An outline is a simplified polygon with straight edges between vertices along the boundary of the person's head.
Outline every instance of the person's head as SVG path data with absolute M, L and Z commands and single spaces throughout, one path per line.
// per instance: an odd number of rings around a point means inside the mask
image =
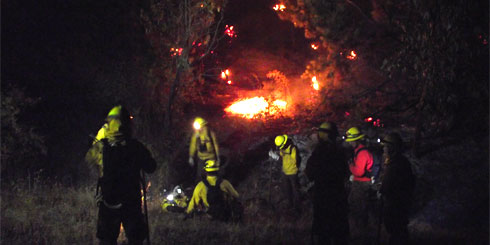
M 117 105 L 110 110 L 106 118 L 107 125 L 108 125 L 107 131 L 109 135 L 120 134 L 128 136 L 131 134 L 131 121 L 132 117 L 129 112 L 125 107 L 121 105 Z
M 211 160 L 207 160 L 205 163 L 204 169 L 207 175 L 217 175 L 217 174 L 219 170 L 219 166 L 217 164 L 216 160 L 210 159 Z
M 202 130 L 206 127 L 208 123 L 204 118 L 200 117 L 196 117 L 194 120 L 193 124 L 193 128 L 197 131 L 201 131 Z
M 318 129 L 318 137 L 320 141 L 327 142 L 335 142 L 335 140 L 339 133 L 338 134 L 338 130 L 336 124 L 332 122 L 323 122 Z
M 401 136 L 397 133 L 392 133 L 385 135 L 381 141 L 381 143 L 383 146 L 383 153 L 386 159 L 389 159 L 394 156 L 402 152 L 403 142 Z
M 366 136 L 356 127 L 351 127 L 346 133 L 345 137 L 345 141 L 349 143 L 351 146 L 356 147 L 360 144 L 360 141 Z
M 276 146 L 276 148 L 280 150 L 285 148 L 288 142 L 288 137 L 285 133 L 284 135 L 279 135 L 275 137 L 275 141 L 274 142 Z

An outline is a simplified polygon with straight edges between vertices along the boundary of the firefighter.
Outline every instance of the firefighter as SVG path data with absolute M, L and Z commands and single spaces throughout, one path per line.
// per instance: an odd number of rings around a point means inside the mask
M 371 178 L 366 176 L 366 171 L 372 167 L 373 163 L 373 157 L 372 153 L 366 150 L 361 150 L 366 148 L 364 140 L 365 135 L 356 127 L 351 127 L 346 133 L 345 141 L 353 148 L 354 156 L 350 159 L 348 164 L 351 175 L 350 180 L 352 181 L 351 188 L 348 198 L 351 219 L 351 223 L 350 227 L 353 228 L 351 234 L 364 242 L 368 243 L 375 238 L 369 235 L 375 232 L 370 232 L 369 224 L 370 219 L 373 219 L 371 223 L 374 223 L 375 216 L 374 211 L 375 204 L 372 191 L 371 186 Z M 354 234 L 355 232 L 359 234 Z
M 298 165 L 299 151 L 298 153 L 297 148 L 292 141 L 286 134 L 282 135 L 276 136 L 275 141 L 276 148 L 279 150 L 279 154 L 282 159 L 282 170 L 283 174 L 282 178 L 283 192 L 287 198 L 289 202 L 291 208 L 298 213 L 300 212 L 299 182 L 298 175 Z
M 105 137 L 92 146 L 87 153 L 85 159 L 87 163 L 98 168 L 100 176 L 98 181 L 97 190 L 97 199 L 98 211 L 97 230 L 96 237 L 100 240 L 100 244 L 116 244 L 122 222 L 129 244 L 142 244 L 143 239 L 148 239 L 148 223 L 145 219 L 142 213 L 141 196 L 141 185 L 144 181 L 140 173 L 143 171 L 149 173 L 155 172 L 156 167 L 156 163 L 147 148 L 139 141 L 131 137 L 131 131 L 130 114 L 123 106 L 117 106 L 111 109 L 107 117 L 107 127 L 105 131 Z
M 200 181 L 205 175 L 203 171 L 205 162 L 208 160 L 215 160 L 218 167 L 220 163 L 219 158 L 219 149 L 218 142 L 216 139 L 215 133 L 208 126 L 208 122 L 204 119 L 200 117 L 196 117 L 194 121 L 193 126 L 195 130 L 191 138 L 189 149 L 189 159 L 188 161 L 190 166 L 193 168 L 197 160 L 196 175 L 196 182 Z
M 412 171 L 410 162 L 402 153 L 402 140 L 399 134 L 395 133 L 390 133 L 384 137 L 382 141 L 385 169 L 383 180 L 380 191 L 383 202 L 383 217 L 385 228 L 389 235 L 389 244 L 409 244 L 409 235 L 407 227 L 409 210 L 412 201 L 415 179 Z
M 232 203 L 239 198 L 239 194 L 228 180 L 220 178 L 218 174 L 219 168 L 215 160 L 207 160 L 205 164 L 204 170 L 206 173 L 206 177 L 196 185 L 193 194 L 186 211 L 187 217 L 192 214 L 195 210 L 202 211 L 208 214 L 211 218 L 219 220 L 229 220 L 232 210 Z
M 313 192 L 313 212 L 312 235 L 312 244 L 347 244 L 349 235 L 348 212 L 347 193 L 344 184 L 348 177 L 348 173 L 347 162 L 341 149 L 336 140 L 338 135 L 338 131 L 335 123 L 331 122 L 323 122 L 317 130 L 318 143 L 312 153 L 307 162 L 305 173 L 310 180 L 314 181 Z

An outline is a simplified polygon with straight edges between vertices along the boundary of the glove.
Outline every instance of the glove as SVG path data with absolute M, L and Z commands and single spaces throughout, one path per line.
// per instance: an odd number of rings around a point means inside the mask
M 353 182 L 354 178 L 354 176 L 352 175 L 350 175 L 349 180 L 351 182 Z
M 188 161 L 190 166 L 193 167 L 194 165 L 194 161 L 193 157 L 189 157 L 189 160 Z
M 269 152 L 269 157 L 277 161 L 277 159 L 278 161 L 280 157 L 275 151 L 271 150 Z

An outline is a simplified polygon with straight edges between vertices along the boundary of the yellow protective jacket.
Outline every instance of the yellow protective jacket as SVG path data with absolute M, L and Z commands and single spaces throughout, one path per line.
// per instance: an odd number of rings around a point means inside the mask
M 218 160 L 219 152 L 219 148 L 218 143 L 216 139 L 215 133 L 205 126 L 200 132 L 196 131 L 191 138 L 189 149 L 189 156 L 193 158 L 197 151 L 197 157 L 203 161 L 211 159 Z
M 297 161 L 297 149 L 294 145 L 290 144 L 288 147 L 279 151 L 281 158 L 282 156 L 282 161 L 283 165 L 282 166 L 282 170 L 285 175 L 292 175 L 297 174 L 298 170 Z
M 197 206 L 202 205 L 205 210 L 209 209 L 209 204 L 207 200 L 207 190 L 206 186 L 202 180 L 197 185 L 194 190 L 193 195 L 187 208 L 186 213 L 191 213 Z M 220 189 L 225 193 L 225 200 L 229 200 L 232 198 L 238 198 L 239 196 L 238 192 L 234 188 L 228 180 L 223 179 L 220 185 Z M 208 182 L 211 186 L 216 186 L 217 176 L 207 176 L 206 178 Z

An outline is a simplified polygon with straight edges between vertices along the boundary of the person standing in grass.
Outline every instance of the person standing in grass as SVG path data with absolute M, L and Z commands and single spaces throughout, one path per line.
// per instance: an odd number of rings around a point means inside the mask
M 285 135 L 280 135 L 275 138 L 275 143 L 276 147 L 279 151 L 279 155 L 282 159 L 282 170 L 283 174 L 282 179 L 283 191 L 289 202 L 290 206 L 297 215 L 301 212 L 300 204 L 298 170 L 299 160 L 299 153 L 296 147 L 288 136 L 284 134 Z
M 102 245 L 109 245 L 117 244 L 117 239 L 119 235 L 121 222 L 123 225 L 129 244 L 141 244 L 148 237 L 148 225 L 142 213 L 142 206 L 141 187 L 146 185 L 142 180 L 143 172 L 150 173 L 154 172 L 156 168 L 156 163 L 148 149 L 139 141 L 131 137 L 131 117 L 129 112 L 123 107 L 119 105 L 111 109 L 107 117 L 107 125 L 104 138 L 94 143 L 87 153 L 85 159 L 87 163 L 98 168 L 100 175 L 97 187 L 97 201 L 98 209 L 97 231 L 96 236 Z
M 389 244 L 409 244 L 409 235 L 407 227 L 408 223 L 408 216 L 410 207 L 412 200 L 415 181 L 410 162 L 402 153 L 402 140 L 399 134 L 395 133 L 390 133 L 384 137 L 381 142 L 383 146 L 384 163 L 386 167 L 380 191 L 383 202 L 383 219 L 385 227 L 389 235 Z
M 305 173 L 310 180 L 314 182 L 313 191 L 313 212 L 312 235 L 312 244 L 348 244 L 349 232 L 347 195 L 345 188 L 345 182 L 348 177 L 348 172 L 347 163 L 342 150 L 338 145 L 337 141 L 338 131 L 335 123 L 331 122 L 325 122 L 320 125 L 317 133 L 318 143 L 307 162 Z
M 370 244 L 373 239 L 374 241 L 374 232 L 370 231 L 369 221 L 370 217 L 374 218 L 375 216 L 374 211 L 369 208 L 374 206 L 371 188 L 371 179 L 368 175 L 368 171 L 372 168 L 374 161 L 372 153 L 366 149 L 366 144 L 364 141 L 365 135 L 356 127 L 351 127 L 346 133 L 345 140 L 353 149 L 354 155 L 352 159 L 350 159 L 348 164 L 351 175 L 350 180 L 352 181 L 351 188 L 348 198 L 349 206 L 349 214 L 351 217 L 351 226 L 352 230 L 351 235 L 362 242 L 364 244 Z

